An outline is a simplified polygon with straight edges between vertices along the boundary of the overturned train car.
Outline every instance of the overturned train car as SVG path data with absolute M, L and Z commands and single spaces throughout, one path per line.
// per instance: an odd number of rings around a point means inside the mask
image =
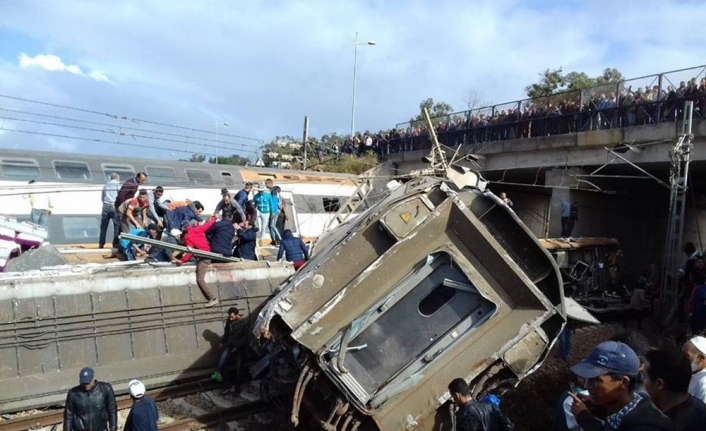
M 472 171 L 454 172 L 447 180 L 431 177 L 415 178 L 398 187 L 360 216 L 321 237 L 315 256 L 285 284 L 259 315 L 253 332 L 270 345 L 272 370 L 268 391 L 288 390 L 292 403 L 292 422 L 298 423 L 300 412 L 308 414 L 326 430 L 446 430 L 450 421 L 448 383 L 458 376 L 468 380 L 477 398 L 495 389 L 513 385 L 540 366 L 566 322 L 561 276 L 554 260 L 516 215 L 493 194 L 485 190 L 484 180 Z

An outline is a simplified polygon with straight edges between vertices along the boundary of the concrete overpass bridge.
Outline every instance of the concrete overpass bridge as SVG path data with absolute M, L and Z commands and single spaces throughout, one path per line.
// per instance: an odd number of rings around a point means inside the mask
M 478 164 L 486 177 L 492 181 L 491 189 L 497 193 L 506 192 L 514 203 L 514 209 L 535 234 L 541 237 L 559 237 L 561 229 L 560 203 L 564 199 L 579 203 L 579 218 L 571 236 L 604 236 L 618 238 L 625 253 L 628 270 L 628 285 L 633 284 L 650 263 L 661 264 L 668 215 L 670 154 L 682 130 L 682 121 L 612 129 L 461 145 L 458 155 L 474 154 L 479 157 Z M 693 241 L 698 249 L 706 247 L 706 119 L 693 119 L 692 130 L 694 137 L 690 181 L 691 190 L 688 197 L 684 242 Z M 427 149 L 388 154 L 388 166 L 400 174 L 427 167 L 422 158 L 428 154 Z M 458 148 L 447 148 L 449 160 Z

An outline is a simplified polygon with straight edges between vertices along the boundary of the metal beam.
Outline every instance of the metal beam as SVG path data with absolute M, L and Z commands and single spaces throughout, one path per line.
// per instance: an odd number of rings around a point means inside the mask
M 581 174 L 576 174 L 575 177 L 582 177 L 603 178 L 626 179 L 653 179 L 647 176 L 642 176 L 620 175 L 605 175 L 587 174 L 589 175 Z
M 216 260 L 227 262 L 243 262 L 242 258 L 224 257 L 223 255 L 215 253 L 191 248 L 192 247 L 187 247 L 149 238 L 123 233 L 119 235 L 119 239 L 126 239 L 133 242 L 152 245 L 175 251 L 179 251 L 187 253 L 191 253 L 196 256 Z
M 656 181 L 660 184 L 664 186 L 669 189 L 671 189 L 671 186 L 665 182 L 653 175 L 648 172 L 631 161 L 622 156 L 611 149 L 605 146 L 605 148 L 608 152 L 626 162 L 638 170 Z

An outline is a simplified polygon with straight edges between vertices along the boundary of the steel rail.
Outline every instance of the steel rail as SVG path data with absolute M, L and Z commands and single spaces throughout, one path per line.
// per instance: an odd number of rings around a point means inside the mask
M 59 409 L 0 422 L 0 431 L 24 431 L 35 428 L 51 426 L 62 423 L 64 410 Z M 151 397 L 158 401 L 163 401 L 169 399 L 188 395 L 205 390 L 211 390 L 219 385 L 207 378 L 199 380 L 152 390 L 147 392 L 146 395 Z M 132 404 L 132 399 L 128 396 L 116 397 L 118 410 L 128 409 Z
M 236 406 L 213 412 L 194 418 L 189 418 L 173 422 L 159 427 L 160 430 L 177 431 L 189 431 L 232 421 L 251 416 L 258 413 L 262 413 L 272 409 L 271 405 L 263 401 L 255 401 L 249 403 Z

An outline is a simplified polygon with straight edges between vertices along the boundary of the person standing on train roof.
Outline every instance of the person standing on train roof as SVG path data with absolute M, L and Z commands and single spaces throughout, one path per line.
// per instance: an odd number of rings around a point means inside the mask
M 118 241 L 118 236 L 120 232 L 120 224 L 115 205 L 116 198 L 121 187 L 119 174 L 111 172 L 109 181 L 104 186 L 102 190 L 102 206 L 99 245 L 100 249 L 104 248 L 105 244 L 108 226 L 111 220 L 113 223 L 113 236 L 112 247 L 117 249 Z
M 162 186 L 157 186 L 152 190 L 148 191 L 148 212 L 147 214 L 151 222 L 156 223 L 160 228 L 164 228 L 163 218 L 169 208 L 161 200 L 164 193 L 164 190 Z
M 246 208 L 246 204 L 249 199 L 249 196 L 253 185 L 250 181 L 244 184 L 244 188 L 237 192 L 234 198 L 237 203 L 244 209 Z
M 224 219 L 234 219 L 237 224 L 245 220 L 245 214 L 242 206 L 237 201 L 233 200 L 231 194 L 225 189 L 223 189 L 222 198 L 213 213 Z
M 116 209 L 120 207 L 125 201 L 130 199 L 134 197 L 139 187 L 147 182 L 147 174 L 143 172 L 139 172 L 136 176 L 131 178 L 124 182 L 118 193 L 116 198 L 115 205 Z
M 254 200 L 258 215 L 257 224 L 259 229 L 258 236 L 258 242 L 257 246 L 262 246 L 263 237 L 268 230 L 270 216 L 272 209 L 272 202 L 270 190 L 273 185 L 272 179 L 267 179 L 265 182 L 266 189 L 258 191 L 254 198 Z
M 272 245 L 278 246 L 282 239 L 277 226 L 278 222 L 279 216 L 282 210 L 281 189 L 279 186 L 275 186 L 270 190 L 271 198 L 271 210 L 269 222 L 270 235 L 272 240 Z
M 32 223 L 39 225 L 46 229 L 48 228 L 48 218 L 52 211 L 53 207 L 50 197 L 48 193 L 42 193 L 41 191 L 38 193 L 29 192 L 28 196 L 31 207 L 30 219 Z M 35 184 L 35 180 L 30 180 L 28 184 Z
M 142 227 L 148 224 L 147 210 L 148 206 L 147 190 L 140 190 L 137 197 L 124 201 L 119 207 L 117 211 L 120 223 L 121 232 L 125 233 L 129 232 L 131 223 L 135 227 Z M 140 210 L 142 223 L 138 222 L 135 218 L 134 213 Z
M 116 431 L 118 423 L 117 418 L 117 405 L 113 389 L 109 383 L 97 381 L 94 376 L 94 369 L 86 367 L 79 372 L 79 385 L 69 390 L 66 399 L 63 420 L 63 431 Z

